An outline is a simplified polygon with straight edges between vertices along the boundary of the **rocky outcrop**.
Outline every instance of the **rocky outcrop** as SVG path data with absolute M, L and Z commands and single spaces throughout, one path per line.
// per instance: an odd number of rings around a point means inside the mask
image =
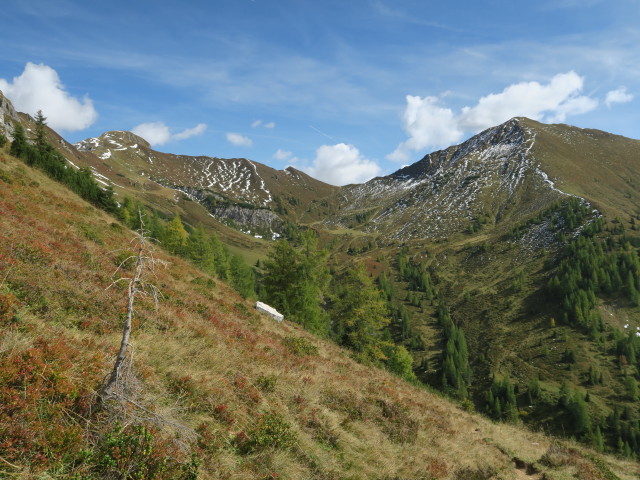
M 224 222 L 229 221 L 233 222 L 234 226 L 241 228 L 243 230 L 261 230 L 276 233 L 281 231 L 283 226 L 283 222 L 281 218 L 269 209 L 256 207 L 249 204 L 236 203 L 212 191 L 182 186 L 170 186 L 174 189 L 182 192 L 192 200 L 197 202 L 204 206 L 215 218 Z
M 4 135 L 12 141 L 13 124 L 20 121 L 17 113 L 10 100 L 0 91 L 0 134 Z
M 237 226 L 252 229 L 265 229 L 274 232 L 278 232 L 282 230 L 283 222 L 276 214 L 269 210 L 243 207 L 239 205 L 224 205 L 212 208 L 210 211 L 214 217 L 233 221 Z

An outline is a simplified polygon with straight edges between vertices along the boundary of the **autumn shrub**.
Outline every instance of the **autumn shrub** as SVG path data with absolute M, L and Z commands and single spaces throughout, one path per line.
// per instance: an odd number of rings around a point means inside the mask
M 315 407 L 310 413 L 310 416 L 306 419 L 305 426 L 310 429 L 314 440 L 327 447 L 335 449 L 339 448 L 339 434 L 320 413 Z
M 87 409 L 93 399 L 91 385 L 98 381 L 101 366 L 98 357 L 85 353 L 61 339 L 49 340 L 40 338 L 30 347 L 22 351 L 13 351 L 0 354 L 0 450 L 6 460 L 25 464 L 44 469 L 78 456 L 86 445 L 83 426 L 75 420 Z M 77 371 L 82 363 L 82 375 Z M 76 370 L 77 376 L 71 377 Z
M 14 319 L 17 307 L 17 300 L 15 296 L 9 292 L 0 292 L 0 325 L 3 325 L 12 322 Z
M 396 443 L 414 443 L 417 439 L 420 426 L 419 422 L 410 415 L 407 408 L 403 406 L 388 400 L 379 399 L 377 402 L 381 409 L 381 416 L 377 419 L 390 440 Z
M 155 429 L 141 425 L 130 425 L 124 426 L 116 425 L 104 434 L 97 445 L 95 455 L 95 463 L 92 470 L 102 478 L 117 478 L 125 480 L 161 479 L 174 480 L 196 480 L 200 463 L 199 459 L 194 456 L 183 462 L 179 461 L 182 456 L 177 447 L 167 440 L 163 439 Z

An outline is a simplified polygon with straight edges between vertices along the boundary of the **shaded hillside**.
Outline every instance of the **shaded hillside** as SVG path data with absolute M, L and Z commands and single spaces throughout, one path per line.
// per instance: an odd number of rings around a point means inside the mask
M 6 149 L 0 155 L 0 471 L 5 477 L 94 478 L 170 478 L 409 479 L 530 478 L 633 479 L 640 474 L 637 464 L 606 457 L 573 444 L 560 442 L 466 413 L 439 396 L 410 385 L 382 371 L 354 363 L 348 352 L 314 337 L 285 321 L 282 325 L 258 314 L 225 284 L 158 250 L 155 257 L 168 263 L 150 278 L 162 294 L 157 314 L 151 299 L 138 299 L 134 318 L 133 357 L 126 396 L 120 404 L 93 414 L 89 407 L 102 378 L 110 370 L 120 338 L 120 322 L 126 307 L 126 290 L 113 285 L 113 274 L 121 264 L 120 277 L 131 274 L 123 260 L 133 248 L 132 233 L 115 220 L 7 154 Z

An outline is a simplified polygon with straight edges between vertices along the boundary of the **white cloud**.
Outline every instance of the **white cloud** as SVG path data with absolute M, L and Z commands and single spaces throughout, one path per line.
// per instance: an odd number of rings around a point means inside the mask
M 427 148 L 441 148 L 452 144 L 460 140 L 465 132 L 476 133 L 487 128 L 500 124 L 515 116 L 525 116 L 535 120 L 554 122 L 563 122 L 567 116 L 582 114 L 595 109 L 598 105 L 598 101 L 587 96 L 579 95 L 583 88 L 584 79 L 574 72 L 569 72 L 556 75 L 546 84 L 535 82 L 522 82 L 508 86 L 501 93 L 493 93 L 480 98 L 474 107 L 465 106 L 457 116 L 450 108 L 438 106 L 439 99 L 432 97 L 407 96 L 407 104 L 404 115 L 404 128 L 409 138 L 398 146 L 396 150 L 386 157 L 391 160 L 402 162 L 410 160 L 410 154 Z
M 466 131 L 477 132 L 504 122 L 511 118 L 518 116 L 524 116 L 536 120 L 541 120 L 545 119 L 549 121 L 564 121 L 567 115 L 572 115 L 589 112 L 597 107 L 597 101 L 588 97 L 578 95 L 583 89 L 584 79 L 572 71 L 567 73 L 555 75 L 548 84 L 544 85 L 537 82 L 524 82 L 508 86 L 501 93 L 488 95 L 481 98 L 475 107 L 464 107 L 458 119 L 460 126 Z
M 133 127 L 132 132 L 148 141 L 152 146 L 161 145 L 168 142 L 171 138 L 171 134 L 168 126 L 161 122 L 152 122 L 148 123 L 144 123 Z
M 170 141 L 174 141 L 183 140 L 202 133 L 206 130 L 207 126 L 206 124 L 199 124 L 195 127 L 188 129 L 176 134 L 172 134 L 169 127 L 162 122 L 151 122 L 138 125 L 133 128 L 132 132 L 148 141 L 153 146 L 162 145 Z
M 234 145 L 238 146 L 251 147 L 253 142 L 250 138 L 237 133 L 230 133 L 232 132 L 226 134 L 227 140 Z
M 381 173 L 381 168 L 377 163 L 362 156 L 358 149 L 352 145 L 347 145 L 343 143 L 333 145 L 324 145 L 318 148 L 316 152 L 316 156 L 311 166 L 302 169 L 315 178 L 333 185 L 344 185 L 352 183 L 361 183 Z
M 261 126 L 264 128 L 271 129 L 275 128 L 275 122 L 271 121 L 272 122 L 265 123 L 261 120 L 255 120 L 251 125 L 252 128 L 257 128 Z
M 280 161 L 284 161 L 292 157 L 292 152 L 288 151 L 285 151 L 281 149 L 279 149 L 274 153 L 273 158 Z
M 634 98 L 633 94 L 628 93 L 626 87 L 620 87 L 620 88 L 608 92 L 605 99 L 605 104 L 610 108 L 613 104 L 620 103 L 627 103 L 633 100 Z
M 195 136 L 202 134 L 207 128 L 207 124 L 201 123 L 194 127 L 189 129 L 185 129 L 185 130 L 177 134 L 173 135 L 173 139 L 178 140 L 183 140 Z
M 80 100 L 70 95 L 65 89 L 56 71 L 47 65 L 41 64 L 37 65 L 29 62 L 20 76 L 14 77 L 11 83 L 4 79 L 0 79 L 0 89 L 12 102 L 17 110 L 34 115 L 38 110 L 42 110 L 47 119 L 47 123 L 52 129 L 62 131 L 77 131 L 87 128 L 94 123 L 98 116 L 91 99 L 85 96 Z
M 444 147 L 459 140 L 463 134 L 458 125 L 454 114 L 451 109 L 438 106 L 438 98 L 429 96 L 424 98 L 408 95 L 406 99 L 407 105 L 403 118 L 405 131 L 409 134 L 409 139 L 399 145 L 397 149 L 388 156 L 391 161 L 404 162 L 409 160 L 410 152 L 421 150 L 429 146 L 434 147 Z

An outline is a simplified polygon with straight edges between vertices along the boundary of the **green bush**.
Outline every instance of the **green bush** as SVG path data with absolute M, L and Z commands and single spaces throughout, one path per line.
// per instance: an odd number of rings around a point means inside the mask
M 247 434 L 241 432 L 236 437 L 235 442 L 236 446 L 241 453 L 245 454 L 270 448 L 289 448 L 295 443 L 296 437 L 289 424 L 279 414 L 272 412 L 267 412 L 260 416 L 253 429 Z
M 277 377 L 274 375 L 269 375 L 267 376 L 261 376 L 256 380 L 255 385 L 261 390 L 266 393 L 271 393 L 275 391 L 277 381 Z
M 314 355 L 318 355 L 318 350 L 317 346 L 313 345 L 310 341 L 304 338 L 300 337 L 286 337 L 281 341 L 287 349 L 293 354 L 297 356 Z

